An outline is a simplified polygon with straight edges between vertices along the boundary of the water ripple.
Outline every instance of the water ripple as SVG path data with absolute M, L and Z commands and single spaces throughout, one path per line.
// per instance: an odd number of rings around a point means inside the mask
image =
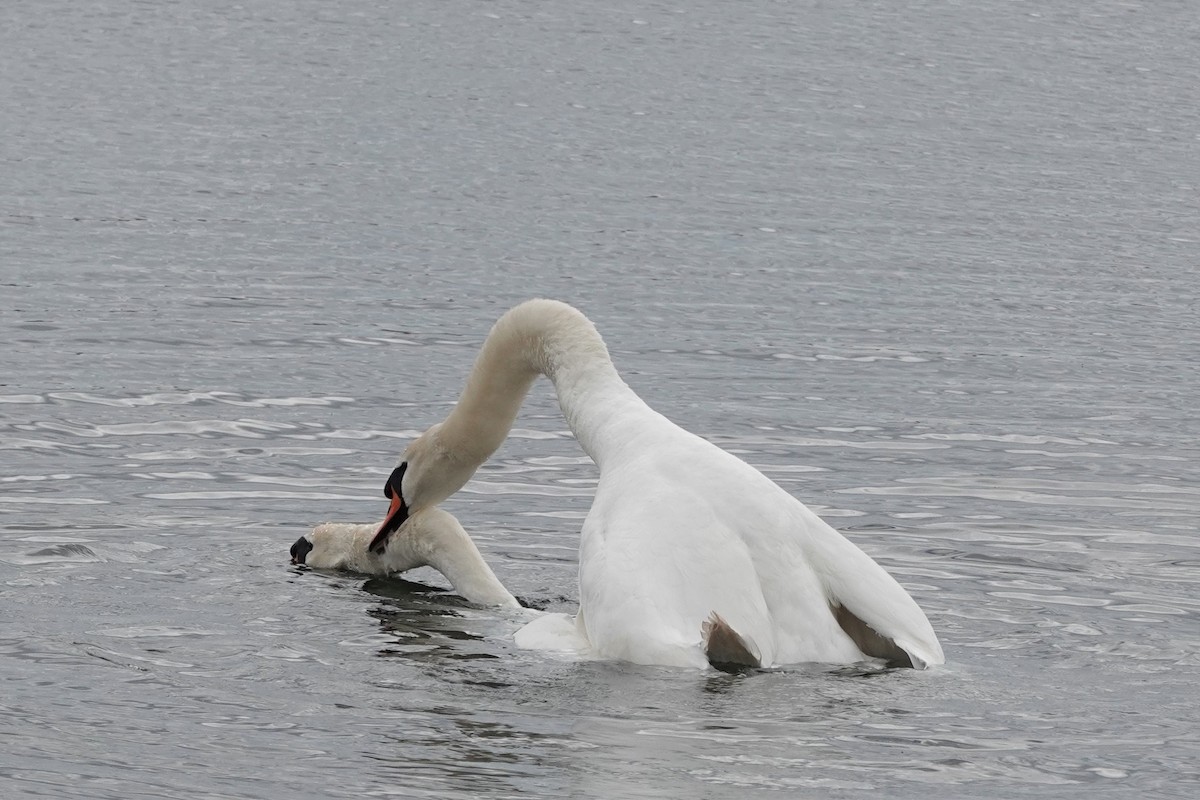
M 1200 512 L 1200 491 L 1191 488 L 1152 484 L 1122 484 L 1001 478 L 995 477 L 930 476 L 921 478 L 896 478 L 893 485 L 843 488 L 836 491 L 846 494 L 887 495 L 919 497 L 963 497 L 1042 505 L 1064 505 L 1085 504 L 1091 507 L 1142 509 L 1162 512 L 1175 511 Z M 1152 495 L 1155 499 L 1139 499 L 1127 495 Z M 1111 492 L 1118 492 L 1127 496 L 1116 496 Z

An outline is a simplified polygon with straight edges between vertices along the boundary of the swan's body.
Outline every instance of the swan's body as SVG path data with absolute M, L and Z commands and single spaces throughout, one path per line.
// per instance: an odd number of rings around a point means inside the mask
M 388 536 L 406 516 L 430 508 L 458 490 L 505 439 L 524 397 L 538 373 L 551 379 L 569 426 L 601 471 L 594 502 L 583 525 L 579 556 L 579 614 L 570 624 L 548 614 L 517 634 L 521 646 L 573 647 L 592 657 L 702 668 L 734 652 L 739 662 L 765 666 L 811 661 L 848 664 L 872 656 L 921 668 L 945 661 L 940 645 L 924 613 L 898 583 L 862 551 L 757 470 L 650 409 L 620 378 L 595 327 L 576 309 L 555 301 L 533 300 L 512 309 L 498 321 L 485 342 L 458 403 L 446 419 L 412 442 L 387 487 L 393 508 L 370 547 L 375 551 L 392 548 Z
M 445 576 L 458 594 L 469 601 L 483 605 L 519 607 L 519 603 L 498 580 L 456 518 L 440 508 L 431 508 L 412 515 L 392 539 L 384 554 L 369 552 L 367 545 L 378 529 L 378 524 L 326 523 L 318 526 L 295 543 L 291 549 L 293 562 L 321 569 L 343 569 L 370 575 L 392 575 L 423 566 L 431 566 Z

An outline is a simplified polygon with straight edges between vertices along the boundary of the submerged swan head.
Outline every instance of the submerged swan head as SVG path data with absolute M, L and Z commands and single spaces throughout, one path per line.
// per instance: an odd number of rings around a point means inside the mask
M 468 536 L 454 516 L 439 508 L 432 508 L 424 512 L 411 515 L 401 527 L 401 533 L 394 537 L 391 547 L 383 554 L 371 553 L 366 546 L 378 527 L 372 524 L 338 523 L 329 522 L 317 526 L 298 540 L 291 548 L 292 563 L 304 565 L 319 569 L 342 569 L 374 575 L 388 575 L 427 565 L 438 546 L 445 540 Z
M 386 576 L 425 566 L 433 567 L 444 575 L 458 593 L 469 601 L 491 605 L 518 606 L 517 601 L 502 585 L 482 557 L 474 543 L 455 517 L 442 509 L 435 507 L 413 513 L 398 529 L 384 553 L 372 553 L 366 546 L 378 527 L 372 524 L 326 523 L 318 526 L 295 542 L 291 548 L 291 562 L 319 569 L 339 569 L 379 576 Z

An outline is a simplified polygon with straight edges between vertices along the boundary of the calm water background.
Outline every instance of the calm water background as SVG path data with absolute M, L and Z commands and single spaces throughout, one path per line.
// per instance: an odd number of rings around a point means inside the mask
M 0 785 L 4 798 L 647 797 L 1192 797 L 1200 788 L 1200 435 L 1195 408 L 1200 392 L 1200 16 L 1190 1 L 665 3 L 409 2 L 77 3 L 8 1 L 0 11 Z M 661 412 L 754 463 L 845 532 L 908 586 L 940 632 L 950 663 L 930 673 L 803 666 L 743 677 L 559 660 L 512 646 L 516 620 L 459 602 L 428 569 L 404 583 L 298 570 L 287 565 L 288 545 L 314 522 L 380 518 L 382 482 L 407 440 L 447 412 L 487 327 L 508 306 L 535 294 L 571 300 L 595 319 L 628 382 Z M 577 534 L 596 478 L 543 383 L 535 389 L 508 444 L 447 507 L 460 516 L 503 581 L 529 604 L 563 610 L 574 606 Z

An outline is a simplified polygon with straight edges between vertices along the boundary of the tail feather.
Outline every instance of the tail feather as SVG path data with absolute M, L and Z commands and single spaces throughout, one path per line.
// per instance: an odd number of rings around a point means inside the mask
M 846 632 L 865 655 L 886 660 L 891 667 L 917 667 L 911 655 L 893 639 L 881 635 L 846 607 L 834 602 L 831 608 L 840 627 Z M 918 668 L 924 668 L 925 664 L 922 660 Z
M 712 666 L 723 671 L 734 671 L 748 667 L 755 668 L 762 666 L 760 653 L 754 643 L 734 630 L 715 610 L 702 625 L 702 644 L 706 657 Z

